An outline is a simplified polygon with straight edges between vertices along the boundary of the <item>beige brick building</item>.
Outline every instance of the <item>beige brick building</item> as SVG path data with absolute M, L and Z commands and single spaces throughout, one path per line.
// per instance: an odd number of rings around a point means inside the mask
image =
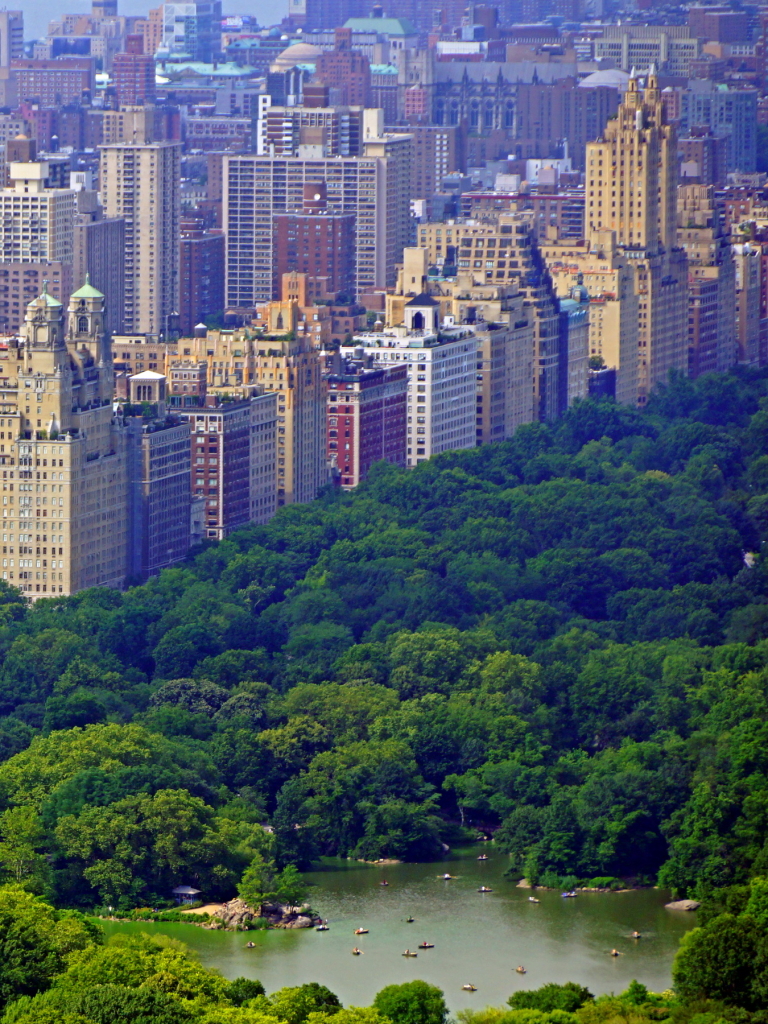
M 0 462 L 3 474 L 2 577 L 31 599 L 75 592 L 91 586 L 121 586 L 125 578 L 127 525 L 127 470 L 125 429 L 113 415 L 111 354 L 103 328 L 104 296 L 86 282 L 71 298 L 66 325 L 61 303 L 46 291 L 28 305 L 22 338 L 12 338 L 2 355 L 2 387 L 0 391 Z

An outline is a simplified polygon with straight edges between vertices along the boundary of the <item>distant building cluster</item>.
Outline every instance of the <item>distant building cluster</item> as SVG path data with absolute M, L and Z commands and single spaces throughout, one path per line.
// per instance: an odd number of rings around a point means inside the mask
M 59 14 L 39 40 L 26 40 L 22 11 L 0 11 L 0 459 L 3 475 L 3 578 L 32 600 L 143 580 L 182 560 L 195 544 L 222 539 L 249 523 L 265 523 L 284 505 L 312 501 L 324 487 L 355 488 L 379 461 L 410 468 L 438 453 L 505 440 L 522 424 L 553 420 L 590 394 L 640 408 L 673 370 L 691 376 L 768 363 L 768 5 L 652 2 L 648 0 L 501 0 L 491 3 L 336 0 L 289 0 L 281 24 L 262 28 L 253 16 L 223 14 L 220 0 L 162 4 L 140 16 L 120 14 L 116 0 L 95 0 L 89 13 Z

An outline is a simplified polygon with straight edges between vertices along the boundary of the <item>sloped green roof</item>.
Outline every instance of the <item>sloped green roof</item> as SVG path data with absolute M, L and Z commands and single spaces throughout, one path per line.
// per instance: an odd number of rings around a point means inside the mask
M 86 273 L 85 281 L 81 288 L 71 294 L 71 298 L 102 298 L 105 296 L 101 292 L 90 284 L 89 274 Z

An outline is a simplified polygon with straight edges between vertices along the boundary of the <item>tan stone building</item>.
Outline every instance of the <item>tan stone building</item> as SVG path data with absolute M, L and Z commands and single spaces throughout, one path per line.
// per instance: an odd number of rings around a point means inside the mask
M 563 242 L 545 245 L 542 249 L 557 295 L 562 298 L 569 296 L 575 286 L 584 286 L 589 298 L 589 356 L 601 359 L 604 366 L 617 371 L 617 398 L 620 402 L 636 402 L 639 335 L 638 308 L 639 302 L 635 287 L 634 265 L 616 246 L 614 232 L 594 232 L 590 246 L 574 245 Z
M 472 286 L 511 285 L 523 295 L 525 305 L 531 310 L 535 343 L 533 384 L 538 418 L 548 420 L 556 418 L 561 411 L 560 364 L 560 318 L 558 305 L 540 251 L 537 246 L 530 212 L 501 212 L 489 211 L 481 217 L 443 223 L 420 224 L 418 228 L 419 246 L 427 250 L 429 264 L 440 268 L 450 265 L 457 267 L 457 279 L 471 280 Z
M 405 323 L 408 303 L 419 293 L 426 292 L 439 305 L 441 324 L 464 324 L 470 321 L 477 342 L 476 443 L 482 444 L 510 438 L 517 426 L 538 420 L 535 374 L 535 311 L 518 287 L 517 278 L 496 282 L 477 283 L 472 274 L 463 271 L 454 279 L 427 277 L 428 249 L 405 248 L 395 293 L 386 297 L 386 317 L 388 326 L 395 327 Z
M 0 396 L 0 457 L 3 468 L 3 577 L 30 599 L 75 592 L 91 586 L 120 587 L 125 579 L 128 501 L 125 429 L 113 414 L 111 353 L 103 328 L 104 296 L 87 283 L 71 296 L 66 326 L 61 303 L 46 291 L 28 305 L 22 339 L 13 339 L 3 353 L 3 384 Z
M 677 247 L 677 140 L 675 126 L 667 124 L 656 74 L 652 67 L 644 93 L 639 92 L 637 79 L 632 75 L 616 118 L 609 121 L 603 137 L 587 145 L 585 194 L 586 198 L 585 224 L 588 247 L 592 250 L 596 233 L 614 232 L 618 249 L 632 263 L 638 303 L 638 354 L 636 404 L 643 405 L 654 385 L 666 381 L 671 369 L 688 370 L 688 306 L 687 263 L 685 251 Z M 625 389 L 622 400 L 632 401 L 629 389 Z
M 736 269 L 730 238 L 721 224 L 720 213 L 715 204 L 713 186 L 687 185 L 678 188 L 678 243 L 687 253 L 689 290 L 688 307 L 689 374 L 694 378 L 705 372 L 726 371 L 736 362 L 737 354 L 734 310 L 736 298 Z

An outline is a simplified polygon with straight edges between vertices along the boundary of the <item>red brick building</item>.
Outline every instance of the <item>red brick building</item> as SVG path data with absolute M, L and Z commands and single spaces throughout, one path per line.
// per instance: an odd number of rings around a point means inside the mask
M 156 94 L 155 71 L 154 57 L 143 52 L 143 37 L 139 35 L 127 35 L 126 40 L 126 52 L 117 54 L 113 57 L 112 72 L 118 106 L 141 106 L 154 103 Z
M 93 91 L 95 67 L 93 58 L 60 57 L 53 59 L 40 59 L 16 58 L 11 61 L 11 67 L 17 81 L 19 101 L 29 100 L 36 101 L 43 107 L 57 107 L 81 100 L 84 94 L 91 95 Z
M 279 295 L 279 284 L 284 274 L 294 272 L 307 275 L 307 298 L 310 303 L 335 298 L 338 294 L 346 295 L 349 300 L 354 298 L 355 280 L 355 216 L 351 213 L 332 213 L 327 210 L 324 182 L 304 186 L 304 202 L 302 211 L 278 214 L 274 218 L 274 294 Z
M 385 368 L 368 365 L 368 360 L 346 360 L 336 373 L 331 373 L 328 378 L 327 417 L 327 449 L 329 462 L 337 467 L 342 488 L 351 489 L 364 480 L 374 462 L 383 460 L 399 466 L 406 466 L 407 412 L 407 368 L 405 364 Z
M 188 217 L 181 220 L 179 326 L 183 335 L 191 335 L 194 327 L 206 317 L 220 313 L 224 311 L 225 236 L 220 230 L 205 230 L 202 217 Z
M 338 94 L 334 97 L 335 103 L 342 105 L 357 105 L 368 107 L 371 103 L 371 72 L 368 59 L 364 54 L 352 50 L 352 30 L 348 28 L 335 28 L 335 50 L 321 53 L 316 62 L 316 79 L 327 87 L 337 90 Z

